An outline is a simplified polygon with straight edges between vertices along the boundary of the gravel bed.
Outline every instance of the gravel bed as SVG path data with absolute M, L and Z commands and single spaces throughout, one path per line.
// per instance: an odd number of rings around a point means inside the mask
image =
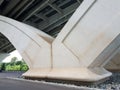
M 94 84 L 88 85 L 88 87 L 95 88 L 103 89 L 108 90 L 120 90 L 120 72 L 114 72 L 112 76 L 107 80 L 99 84 Z

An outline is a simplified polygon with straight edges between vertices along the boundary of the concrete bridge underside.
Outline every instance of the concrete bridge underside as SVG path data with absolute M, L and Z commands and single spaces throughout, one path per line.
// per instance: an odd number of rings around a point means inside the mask
M 22 56 L 30 68 L 23 76 L 28 77 L 50 78 L 61 79 L 69 80 L 88 81 L 95 81 L 103 79 L 108 77 L 112 74 L 104 68 L 105 67 L 108 69 L 120 69 L 120 59 L 119 61 L 120 53 L 120 29 L 120 24 L 119 26 L 120 20 L 119 16 L 120 6 L 120 2 L 119 0 L 113 1 L 115 0 L 86 0 L 80 5 L 72 16 L 56 38 L 52 38 L 52 37 L 39 30 L 28 25 L 2 16 L 0 16 L 0 31 L 12 44 L 19 52 Z

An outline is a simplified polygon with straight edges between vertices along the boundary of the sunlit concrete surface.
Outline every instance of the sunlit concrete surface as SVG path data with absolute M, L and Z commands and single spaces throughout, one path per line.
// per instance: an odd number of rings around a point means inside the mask
M 97 81 L 108 77 L 112 74 L 103 67 L 110 61 L 114 62 L 114 58 L 117 58 L 119 50 L 120 44 L 120 24 L 119 26 L 120 20 L 119 16 L 120 17 L 119 13 L 120 9 L 120 2 L 119 0 L 113 1 L 115 0 L 84 0 L 82 4 L 81 4 L 67 23 L 63 28 L 59 34 L 55 39 L 39 30 L 30 26 L 16 21 L 2 16 L 0 16 L 0 32 L 9 39 L 9 40 L 20 53 L 30 68 L 23 76 L 27 77 L 46 78 L 63 79 L 67 80 L 88 81 Z

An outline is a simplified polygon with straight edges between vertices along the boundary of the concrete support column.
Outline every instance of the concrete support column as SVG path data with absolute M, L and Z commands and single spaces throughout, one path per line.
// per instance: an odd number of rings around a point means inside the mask
M 24 74 L 24 75 L 33 77 L 32 76 L 36 77 L 38 76 L 41 77 L 39 76 L 44 76 L 46 75 L 42 73 L 39 71 L 44 71 L 42 72 L 47 73 L 50 69 L 51 71 L 51 44 L 53 40 L 53 38 L 46 34 L 40 31 L 37 30 L 39 29 L 36 29 L 30 26 L 16 21 L 2 16 L 0 16 L 0 32 L 8 38 L 9 40 L 19 52 L 29 67 L 30 68 L 27 73 Z
M 115 0 L 85 0 L 81 5 L 76 11 L 64 27 L 55 40 L 52 45 L 53 49 L 53 70 L 49 76 L 51 78 L 69 79 L 73 80 L 92 81 L 96 81 L 110 76 L 112 74 L 105 69 L 104 70 L 104 65 L 108 63 L 115 55 L 115 53 L 117 53 L 120 46 L 120 24 L 119 26 L 120 20 L 120 13 L 119 15 L 120 7 L 120 2 L 119 0 L 113 1 Z

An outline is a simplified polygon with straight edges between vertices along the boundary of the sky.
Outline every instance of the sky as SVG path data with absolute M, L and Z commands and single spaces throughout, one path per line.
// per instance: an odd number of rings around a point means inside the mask
M 17 50 L 16 50 L 12 52 L 11 52 L 9 56 L 4 59 L 3 62 L 7 62 L 6 63 L 11 61 L 11 58 L 16 57 L 19 59 L 17 60 L 21 60 L 22 58 L 20 54 L 19 54 Z

